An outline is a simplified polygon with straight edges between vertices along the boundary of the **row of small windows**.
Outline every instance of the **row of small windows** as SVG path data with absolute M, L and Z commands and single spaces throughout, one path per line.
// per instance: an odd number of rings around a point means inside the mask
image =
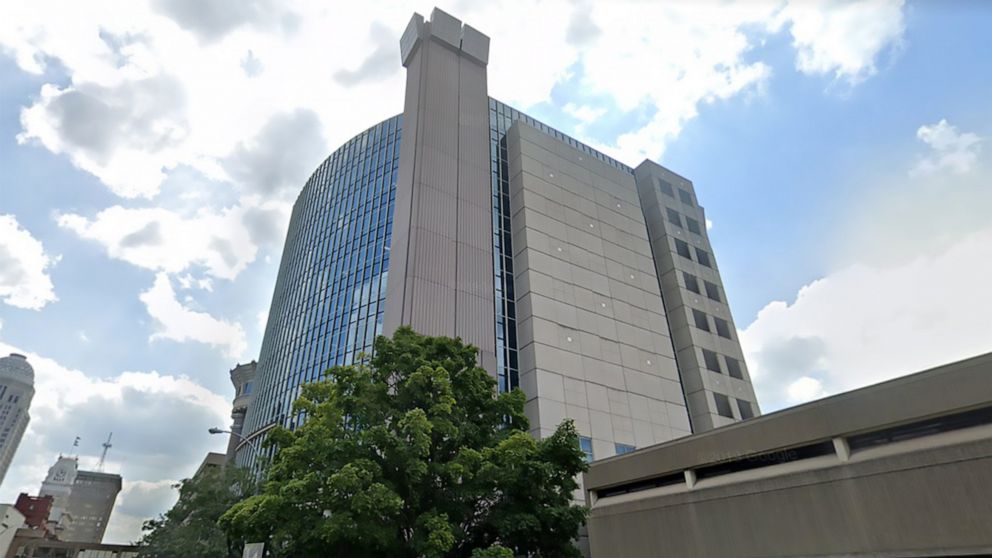
M 702 349 L 704 360 L 704 364 L 707 370 L 723 374 L 724 371 L 720 363 L 720 356 L 722 356 L 726 364 L 726 371 L 728 375 L 734 378 L 743 380 L 744 378 L 740 362 L 736 359 L 732 357 L 724 355 L 719 355 L 715 352 L 707 349 Z
M 584 453 L 584 458 L 587 463 L 592 462 L 595 458 L 593 448 L 592 439 L 584 436 L 579 436 L 579 442 L 580 450 Z M 614 443 L 615 455 L 621 455 L 630 453 L 636 450 L 636 447 L 632 445 L 619 443 Z
M 659 177 L 658 181 L 659 187 L 662 192 L 670 197 L 675 198 L 676 196 L 675 192 L 676 188 L 671 183 Z M 691 207 L 695 207 L 695 205 L 692 194 L 688 191 L 681 188 L 677 188 L 678 192 L 678 197 L 681 202 Z
M 683 276 L 687 290 L 702 295 L 703 293 L 700 287 L 699 280 L 696 276 L 683 271 Z M 705 289 L 705 295 L 712 300 L 718 302 L 722 302 L 719 287 L 715 284 L 709 281 L 703 280 L 703 284 Z
M 694 246 L 690 247 L 688 243 L 680 239 L 675 238 L 674 241 L 677 253 L 684 258 L 694 261 L 706 267 L 712 268 L 712 262 L 708 252 L 700 248 Z M 695 260 L 693 257 L 693 252 L 695 255 Z
M 674 209 L 665 207 L 668 221 L 679 228 L 684 228 L 695 234 L 699 235 L 703 234 L 701 225 L 698 221 L 688 216 L 684 216 Z M 685 220 L 685 226 L 683 226 L 683 216 Z
M 696 328 L 708 332 L 714 332 L 721 337 L 728 339 L 732 339 L 729 322 L 721 318 L 714 316 L 710 316 L 703 312 L 697 309 L 692 309 L 693 320 Z M 709 318 L 712 318 L 715 327 L 711 328 L 709 324 Z
M 718 415 L 732 419 L 736 418 L 733 413 L 729 397 L 723 394 L 713 392 L 714 400 Z M 741 419 L 749 419 L 754 417 L 754 412 L 751 402 L 734 397 L 739 413 Z

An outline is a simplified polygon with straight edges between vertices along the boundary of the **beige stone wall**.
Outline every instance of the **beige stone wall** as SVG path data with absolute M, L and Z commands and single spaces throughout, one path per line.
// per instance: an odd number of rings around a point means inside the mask
M 520 384 L 528 399 L 526 408 L 534 436 L 547 436 L 565 418 L 573 419 L 581 435 L 592 438 L 594 459 L 612 456 L 618 443 L 640 448 L 689 434 L 690 428 L 640 205 L 632 176 L 592 158 L 520 121 L 507 134 L 509 164 L 518 343 L 520 352 Z

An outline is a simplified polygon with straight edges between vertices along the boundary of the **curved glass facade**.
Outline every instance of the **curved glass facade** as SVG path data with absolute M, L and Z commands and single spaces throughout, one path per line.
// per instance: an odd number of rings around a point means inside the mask
M 257 366 L 256 397 L 246 416 L 243 432 L 249 438 L 277 424 L 294 429 L 301 419 L 290 411 L 303 383 L 316 380 L 331 366 L 354 362 L 361 352 L 370 352 L 374 338 L 382 329 L 382 304 L 385 294 L 402 121 L 401 114 L 369 128 L 336 150 L 313 172 L 294 205 Z M 255 462 L 252 447 L 245 443 L 237 455 L 239 464 Z
M 402 116 L 396 115 L 359 134 L 330 155 L 310 177 L 294 205 L 257 367 L 255 399 L 247 414 L 243 431 L 250 439 L 276 423 L 293 429 L 304 417 L 291 415 L 291 406 L 300 393 L 300 385 L 320 378 L 330 366 L 353 363 L 361 352 L 370 353 L 375 336 L 381 332 L 388 266 L 397 171 L 399 165 Z M 519 386 L 508 174 L 505 134 L 514 121 L 521 120 L 584 152 L 628 173 L 631 168 L 492 98 L 489 107 L 496 336 L 495 343 L 499 388 L 502 392 Z M 238 454 L 238 464 L 254 463 L 253 449 L 243 443 Z

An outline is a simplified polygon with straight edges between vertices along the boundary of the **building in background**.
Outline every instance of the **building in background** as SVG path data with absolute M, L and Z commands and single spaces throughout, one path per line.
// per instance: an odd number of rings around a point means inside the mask
M 69 510 L 69 499 L 78 471 L 78 458 L 60 455 L 56 462 L 50 467 L 38 493 L 39 497 L 48 497 L 52 499 L 52 506 L 49 516 L 49 520 L 52 526 L 50 530 L 52 535 L 58 538 L 62 538 L 66 531 L 71 525 L 73 519 Z
M 218 471 L 224 467 L 228 462 L 228 455 L 214 452 L 209 452 L 198 467 L 193 476 L 193 478 L 199 477 L 205 473 L 210 472 Z
M 479 363 L 495 376 L 500 390 L 523 389 L 534 436 L 546 435 L 565 418 L 574 419 L 589 459 L 599 459 L 741 420 L 759 413 L 705 226 L 705 217 L 692 183 L 648 160 L 634 169 L 488 96 L 489 37 L 436 8 L 428 21 L 415 13 L 400 41 L 400 61 L 407 70 L 404 111 L 359 134 L 329 156 L 309 178 L 294 206 L 257 367 L 255 398 L 245 415 L 243 435 L 259 439 L 275 424 L 295 428 L 303 418 L 290 411 L 302 384 L 316 380 L 331 366 L 351 363 L 371 351 L 375 336 L 406 324 L 427 335 L 457 336 L 479 347 Z M 239 463 L 253 463 L 252 445 L 241 441 L 236 449 Z
M 34 371 L 24 355 L 13 354 L 0 358 L 0 483 L 2 483 L 13 459 L 30 420 L 29 408 L 34 394 Z
M 49 517 L 52 510 L 54 499 L 50 496 L 46 496 L 32 497 L 25 493 L 20 493 L 14 506 L 24 517 L 24 523 L 26 528 L 39 531 L 48 534 L 50 530 Z
M 229 372 L 231 381 L 235 389 L 235 397 L 232 407 L 232 418 L 231 433 L 226 454 L 228 463 L 234 459 L 238 445 L 242 439 L 242 435 L 245 417 L 249 406 L 254 398 L 254 382 L 258 363 L 254 360 L 246 364 L 238 364 Z
M 16 534 L 25 520 L 25 517 L 16 506 L 8 504 L 0 504 L 0 556 L 7 556 Z
M 587 523 L 593 557 L 711 556 L 715 557 L 992 556 L 992 376 L 992 353 L 780 411 L 749 421 L 659 445 L 591 464 L 584 481 L 591 513 Z
M 109 473 L 79 470 L 77 457 L 60 456 L 49 472 L 42 484 L 39 495 L 52 497 L 52 510 L 49 516 L 51 522 L 55 524 L 55 537 L 62 541 L 86 543 L 101 543 L 104 534 L 118 494 L 122 487 L 122 479 L 120 475 Z
M 59 538 L 65 541 L 93 543 L 101 543 L 118 494 L 122 487 L 121 475 L 103 472 L 79 470 L 73 485 L 68 509 L 72 519 L 70 526 Z

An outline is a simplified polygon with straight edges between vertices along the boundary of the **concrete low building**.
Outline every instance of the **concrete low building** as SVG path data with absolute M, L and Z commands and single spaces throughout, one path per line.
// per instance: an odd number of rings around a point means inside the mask
M 592 558 L 620 556 L 627 558 L 666 556 L 746 557 L 851 556 L 895 557 L 992 555 L 992 357 L 991 353 L 593 463 L 583 482 L 591 512 L 588 524 Z
M 4 558 L 137 558 L 139 547 L 134 545 L 104 544 L 92 542 L 74 541 L 68 541 L 46 538 L 38 531 L 27 529 L 17 529 L 12 541 L 4 554 Z
M 25 517 L 15 506 L 8 504 L 0 504 L 0 555 L 6 556 L 13 541 L 16 533 L 24 522 Z

